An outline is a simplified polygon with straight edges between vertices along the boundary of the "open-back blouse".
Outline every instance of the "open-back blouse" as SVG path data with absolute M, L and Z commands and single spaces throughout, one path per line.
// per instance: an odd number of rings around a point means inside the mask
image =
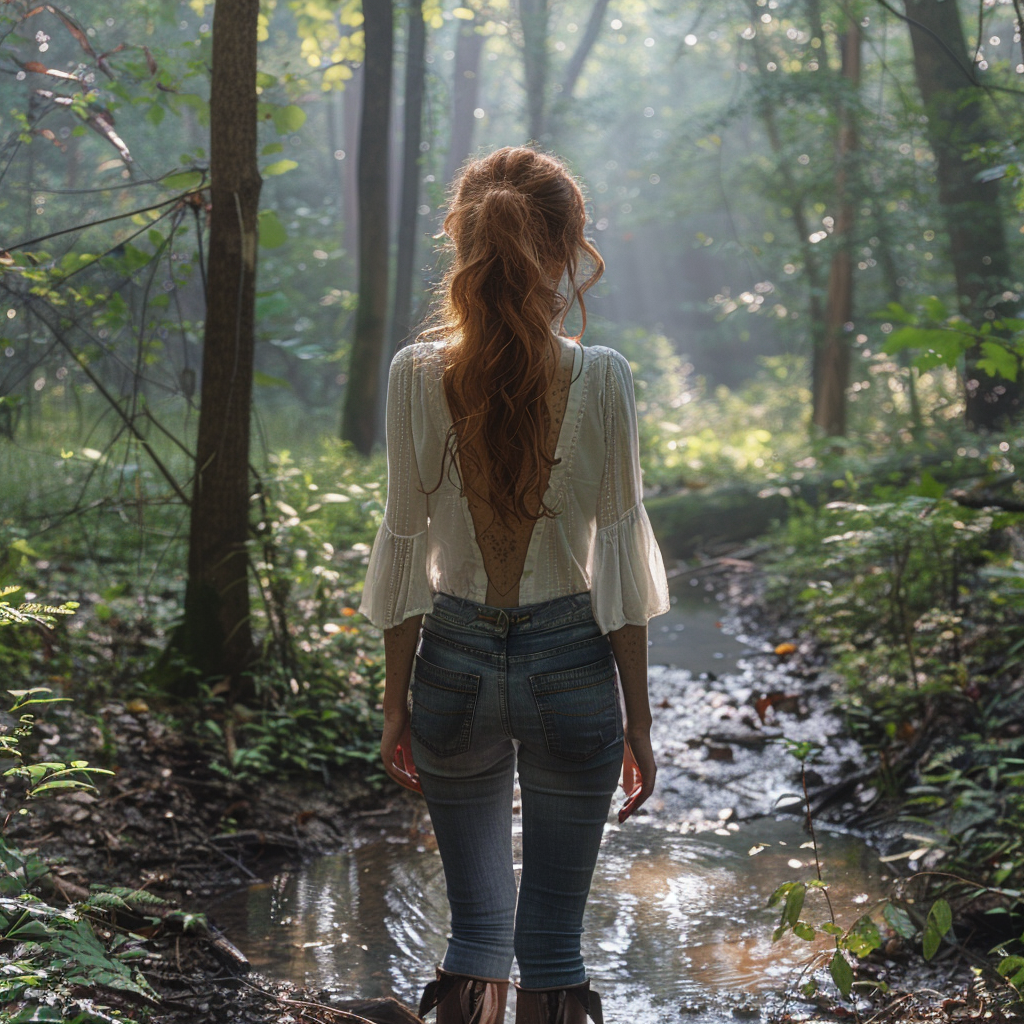
M 573 374 L 543 502 L 558 514 L 535 521 L 519 585 L 519 606 L 589 590 L 596 622 L 605 634 L 627 624 L 641 625 L 669 609 L 668 585 L 662 558 L 643 504 L 634 390 L 629 364 L 622 355 L 606 347 L 583 347 L 573 344 Z M 384 517 L 372 549 L 360 609 L 376 627 L 388 628 L 431 609 L 434 593 L 441 592 L 486 604 L 488 580 L 467 499 L 461 493 L 457 471 L 449 463 L 441 474 L 446 435 L 452 422 L 442 387 L 443 341 L 412 344 L 396 354 L 390 369 L 387 402 L 388 490 Z

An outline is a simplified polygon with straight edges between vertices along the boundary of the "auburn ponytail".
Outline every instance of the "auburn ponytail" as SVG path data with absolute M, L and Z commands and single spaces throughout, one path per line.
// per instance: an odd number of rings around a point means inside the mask
M 443 283 L 435 324 L 420 337 L 443 336 L 447 341 L 442 382 L 452 420 L 441 471 L 454 468 L 456 454 L 465 478 L 467 465 L 487 481 L 487 495 L 480 495 L 504 524 L 513 519 L 535 520 L 554 513 L 544 505 L 540 483 L 555 459 L 543 449 L 548 423 L 546 396 L 558 364 L 550 359 L 553 331 L 561 333 L 570 310 L 578 304 L 585 331 L 586 313 L 583 295 L 601 276 L 605 264 L 585 235 L 586 214 L 582 190 L 562 162 L 527 148 L 505 148 L 466 166 L 457 181 L 444 226 L 454 258 Z M 586 266 L 586 277 L 578 281 L 581 265 Z

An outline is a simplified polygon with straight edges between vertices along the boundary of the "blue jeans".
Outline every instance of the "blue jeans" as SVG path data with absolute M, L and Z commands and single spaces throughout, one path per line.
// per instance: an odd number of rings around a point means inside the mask
M 436 595 L 432 613 L 425 616 L 412 681 L 413 752 L 443 862 L 452 921 L 450 939 L 443 965 L 445 971 L 485 979 L 508 979 L 514 953 L 524 989 L 567 988 L 587 980 L 580 948 L 584 910 L 611 800 L 619 776 L 623 750 L 623 734 L 612 648 L 593 618 L 587 592 L 510 609 L 499 609 L 443 594 Z M 512 795 L 517 762 L 522 800 L 522 873 L 517 905 L 512 850 Z

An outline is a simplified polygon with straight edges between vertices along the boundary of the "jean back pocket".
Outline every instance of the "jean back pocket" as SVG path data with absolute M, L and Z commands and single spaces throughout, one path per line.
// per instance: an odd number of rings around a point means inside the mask
M 586 761 L 617 739 L 620 733 L 618 698 L 615 682 L 616 672 L 613 656 L 609 655 L 596 662 L 572 669 L 530 675 L 529 681 L 541 720 L 548 752 L 553 756 L 572 761 Z
M 416 654 L 412 684 L 412 702 L 411 725 L 412 733 L 421 744 L 438 756 L 447 757 L 465 753 L 470 747 L 475 709 L 479 690 L 480 676 L 439 667 Z

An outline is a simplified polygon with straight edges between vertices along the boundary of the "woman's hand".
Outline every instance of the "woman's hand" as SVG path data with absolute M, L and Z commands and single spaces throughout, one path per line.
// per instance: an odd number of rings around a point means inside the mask
M 386 713 L 380 749 L 383 765 L 388 776 L 405 788 L 422 795 L 422 789 L 411 751 L 411 734 L 410 717 L 408 709 L 404 707 L 393 713 Z
M 622 823 L 647 800 L 653 791 L 657 772 L 652 749 L 649 730 L 641 730 L 631 733 L 627 731 L 624 747 L 622 788 L 628 797 L 618 814 L 618 822 Z

